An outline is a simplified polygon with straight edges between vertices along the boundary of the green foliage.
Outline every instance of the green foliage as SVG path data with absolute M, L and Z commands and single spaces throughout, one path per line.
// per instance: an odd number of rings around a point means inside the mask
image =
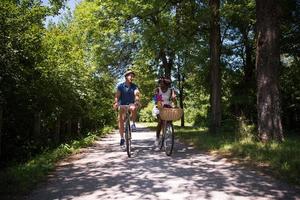
M 186 90 L 185 107 L 185 111 L 184 109 L 185 115 L 185 121 L 189 123 L 191 123 L 196 127 L 205 126 L 207 123 L 207 117 L 209 106 L 209 96 L 206 94 L 205 89 L 202 85 L 202 88 L 200 80 L 199 80 L 192 79 L 188 81 L 193 81 L 192 83 L 188 82 L 187 84 L 193 84 L 197 85 L 198 89 L 193 88 L 192 90 L 192 88 L 187 91 Z M 200 86 L 196 84 L 196 83 L 200 84 Z M 194 87 L 192 86 L 191 86 L 189 87 Z
M 0 39 L 3 44 L 0 48 L 1 55 L 0 60 L 1 67 L 0 88 L 0 106 L 4 108 L 3 115 L 3 124 L 0 137 L 1 148 L 2 152 L 0 162 L 8 163 L 14 159 L 14 161 L 23 161 L 48 148 L 58 145 L 63 142 L 77 138 L 92 130 L 98 129 L 112 123 L 116 117 L 112 109 L 114 78 L 109 71 L 107 65 L 103 65 L 98 60 L 97 52 L 92 50 L 97 44 L 91 45 L 90 38 L 81 35 L 88 35 L 90 30 L 78 25 L 81 21 L 80 15 L 73 20 L 72 14 L 57 25 L 52 25 L 45 29 L 43 22 L 47 12 L 46 8 L 36 1 L 23 1 L 19 4 L 12 1 L 0 1 L 1 21 Z M 52 6 L 61 7 L 63 1 L 52 1 Z M 33 117 L 39 115 L 38 121 Z
M 41 1 L 31 0 L 14 1 L 2 0 L 0 6 L 0 105 L 3 110 L 3 117 L 0 137 L 1 161 L 7 164 L 13 158 L 19 161 L 28 159 L 40 152 L 84 135 L 92 130 L 100 129 L 111 123 L 115 123 L 115 113 L 112 109 L 114 87 L 117 81 L 129 66 L 137 72 L 136 82 L 141 90 L 143 108 L 140 114 L 140 120 L 148 122 L 154 121 L 152 114 L 152 97 L 158 76 L 163 74 L 164 58 L 171 65 L 173 85 L 183 93 L 182 99 L 185 111 L 185 121 L 199 127 L 206 125 L 209 112 L 209 48 L 209 11 L 207 1 L 194 1 L 140 0 L 122 1 L 100 0 L 82 0 L 73 13 L 69 13 L 57 24 L 51 24 L 46 29 L 43 24 L 46 16 L 56 14 L 60 8 L 64 6 L 65 1 L 53 0 L 46 6 L 41 5 Z M 255 132 L 252 122 L 256 121 L 255 58 L 255 0 L 229 1 L 222 1 L 221 10 L 222 68 L 222 124 L 225 132 L 230 130 L 235 140 L 253 139 Z M 282 98 L 282 114 L 285 128 L 297 131 L 299 127 L 299 90 L 299 34 L 299 4 L 294 0 L 288 0 L 282 6 L 282 19 L 280 23 L 282 34 L 281 43 L 283 55 L 280 82 Z M 223 146 L 228 140 L 224 137 L 207 136 L 207 148 Z M 294 167 L 284 161 L 282 168 L 286 170 Z M 242 116 L 246 119 L 235 120 L 237 116 Z M 34 116 L 40 116 L 39 124 Z
M 254 140 L 256 139 L 255 130 L 255 125 L 251 123 L 244 117 L 239 117 L 237 120 L 237 125 L 235 137 L 238 140 L 247 139 Z
M 154 103 L 152 102 L 150 102 L 147 106 L 140 111 L 139 117 L 139 121 L 142 122 L 153 122 L 157 120 L 153 117 L 152 112 L 152 110 L 154 106 Z
M 282 73 L 280 77 L 280 81 L 282 101 L 282 109 L 284 114 L 282 115 L 283 121 L 284 126 L 289 128 L 291 130 L 300 130 L 299 124 L 300 124 L 299 116 L 300 110 L 300 75 L 299 77 L 300 71 L 300 63 L 299 58 L 295 57 L 284 57 L 283 62 L 283 68 Z
M 151 65 L 151 59 L 152 58 L 148 57 L 147 52 L 141 51 L 137 56 L 136 60 L 132 69 L 135 71 L 136 75 L 135 81 L 139 87 L 141 94 L 141 101 L 142 107 L 150 106 L 149 105 L 150 101 L 151 102 L 154 95 L 154 91 L 157 86 L 157 76 L 155 72 L 155 68 Z

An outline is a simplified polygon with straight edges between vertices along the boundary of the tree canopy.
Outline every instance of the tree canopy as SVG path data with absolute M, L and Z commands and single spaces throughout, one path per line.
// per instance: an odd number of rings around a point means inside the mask
M 131 67 L 137 74 L 136 81 L 142 93 L 142 109 L 149 109 L 157 79 L 161 76 L 166 76 L 171 78 L 178 94 L 179 104 L 186 111 L 181 125 L 187 122 L 197 126 L 201 125 L 220 126 L 227 120 L 235 120 L 239 117 L 244 117 L 248 123 L 259 125 L 260 116 L 258 107 L 261 102 L 257 100 L 259 69 L 265 65 L 256 63 L 271 57 L 257 57 L 258 48 L 263 43 L 257 30 L 265 30 L 266 24 L 262 23 L 257 10 L 257 3 L 253 0 L 236 1 L 180 0 L 82 0 L 72 12 L 67 12 L 58 23 L 50 22 L 46 28 L 45 17 L 58 14 L 66 1 L 51 0 L 49 5 L 44 5 L 38 0 L 1 0 L 0 5 L 0 89 L 0 155 L 3 162 L 14 157 L 18 160 L 25 159 L 39 152 L 92 131 L 114 124 L 116 115 L 112 109 L 113 96 L 117 82 L 122 80 L 124 71 Z M 299 129 L 300 98 L 299 61 L 299 38 L 300 6 L 297 0 L 280 1 L 275 5 L 278 10 L 278 39 L 269 45 L 278 45 L 278 65 L 270 65 L 270 70 L 275 68 L 279 72 L 266 74 L 272 76 L 278 87 L 278 115 L 282 116 L 283 133 Z M 140 119 L 151 121 L 151 112 L 142 112 Z

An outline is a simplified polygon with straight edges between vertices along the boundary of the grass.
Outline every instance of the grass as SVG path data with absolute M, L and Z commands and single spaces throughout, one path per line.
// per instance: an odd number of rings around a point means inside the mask
M 300 185 L 300 138 L 295 136 L 287 137 L 283 143 L 273 142 L 267 143 L 263 143 L 256 141 L 252 138 L 248 137 L 237 139 L 235 133 L 229 132 L 224 132 L 219 135 L 212 135 L 208 133 L 207 129 L 199 128 L 178 128 L 176 131 L 176 135 L 185 141 L 193 144 L 199 149 L 222 155 L 238 159 L 239 162 L 259 168 L 271 173 L 277 177 L 284 179 L 293 184 Z
M 101 132 L 95 133 L 89 133 L 86 137 L 79 140 L 75 140 L 70 143 L 61 145 L 55 149 L 45 152 L 39 155 L 25 163 L 14 166 L 9 167 L 0 172 L 0 195 L 1 199 L 7 199 L 18 198 L 32 190 L 37 184 L 46 179 L 48 174 L 54 169 L 57 162 L 62 159 L 71 154 L 78 153 L 81 148 L 86 147 L 90 145 L 97 139 L 99 135 L 103 135 L 108 133 L 113 129 L 109 128 L 104 128 Z
M 221 134 L 217 135 L 209 134 L 207 128 L 194 128 L 190 126 L 181 129 L 175 122 L 175 127 L 176 137 L 187 143 L 194 145 L 200 150 L 206 151 L 210 153 L 225 156 L 240 163 L 253 167 L 273 175 L 274 176 L 296 185 L 300 185 L 300 136 L 286 136 L 285 141 L 281 143 L 276 142 L 264 143 L 259 142 L 252 138 L 249 134 L 243 137 L 237 137 L 238 133 L 234 130 L 234 126 L 229 126 L 223 130 Z M 144 125 L 154 129 L 156 125 L 155 123 L 145 123 Z

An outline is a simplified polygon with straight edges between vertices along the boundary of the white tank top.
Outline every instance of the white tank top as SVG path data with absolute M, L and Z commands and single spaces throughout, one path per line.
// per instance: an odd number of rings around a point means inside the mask
M 165 92 L 162 92 L 161 88 L 159 86 L 159 95 L 163 96 L 162 97 L 162 105 L 171 105 L 170 96 L 171 98 L 171 88 L 167 88 L 169 89 Z

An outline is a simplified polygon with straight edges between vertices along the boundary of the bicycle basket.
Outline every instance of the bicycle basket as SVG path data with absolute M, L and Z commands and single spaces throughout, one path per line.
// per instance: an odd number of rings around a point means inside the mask
M 179 108 L 162 108 L 160 111 L 160 117 L 162 120 L 171 121 L 176 121 L 180 119 L 183 114 L 183 109 Z

